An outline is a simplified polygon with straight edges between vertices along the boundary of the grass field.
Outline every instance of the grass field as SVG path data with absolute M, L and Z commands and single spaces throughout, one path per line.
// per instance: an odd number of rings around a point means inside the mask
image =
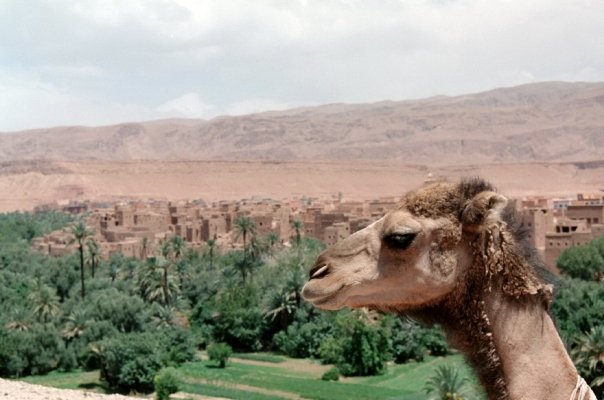
M 431 357 L 420 363 L 413 362 L 400 365 L 389 365 L 387 372 L 381 376 L 345 378 L 338 382 L 327 382 L 320 379 L 325 367 L 306 360 L 296 360 L 269 354 L 259 353 L 234 356 L 224 369 L 217 368 L 206 360 L 188 363 L 179 368 L 182 382 L 181 388 L 183 392 L 192 394 L 191 399 L 197 395 L 246 400 L 304 399 L 327 400 L 373 399 L 378 400 L 423 400 L 427 397 L 423 390 L 424 384 L 438 365 L 449 364 L 454 365 L 460 369 L 463 375 L 470 376 L 470 372 L 459 355 L 435 358 Z M 102 392 L 106 389 L 100 381 L 98 371 L 88 372 L 77 371 L 68 373 L 52 373 L 44 376 L 28 377 L 25 381 L 59 388 L 86 389 Z

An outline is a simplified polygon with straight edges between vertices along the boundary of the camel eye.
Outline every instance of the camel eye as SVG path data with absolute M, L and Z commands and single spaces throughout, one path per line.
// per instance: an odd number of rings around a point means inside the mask
M 405 250 L 410 247 L 417 234 L 413 233 L 408 233 L 404 234 L 398 233 L 394 233 L 388 235 L 383 238 L 384 241 L 390 248 L 400 250 Z

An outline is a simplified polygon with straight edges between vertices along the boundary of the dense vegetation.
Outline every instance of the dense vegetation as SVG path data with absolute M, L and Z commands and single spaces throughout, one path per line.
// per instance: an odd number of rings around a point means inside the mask
M 557 265 L 566 277 L 558 285 L 559 289 L 552 310 L 562 337 L 570 351 L 579 372 L 592 387 L 598 399 L 604 396 L 604 237 L 600 237 L 583 246 L 572 247 L 564 251 L 557 261 Z
M 449 350 L 438 328 L 424 328 L 411 321 L 350 311 L 323 313 L 302 300 L 300 292 L 306 279 L 306 269 L 324 247 L 317 240 L 297 236 L 291 248 L 282 246 L 274 233 L 259 238 L 251 221 L 241 218 L 234 224 L 245 243 L 244 249 L 221 253 L 213 240 L 200 252 L 193 250 L 179 237 L 169 239 L 144 261 L 113 255 L 107 260 L 99 259 L 98 250 L 88 232 L 67 216 L 57 213 L 0 215 L 0 330 L 0 375 L 15 377 L 44 373 L 54 370 L 99 369 L 103 380 L 113 390 L 146 392 L 153 389 L 154 378 L 171 391 L 173 377 L 159 372 L 195 359 L 197 350 L 209 349 L 218 365 L 227 367 L 231 349 L 235 352 L 275 351 L 293 357 L 310 357 L 338 366 L 328 379 L 336 379 L 338 375 L 372 375 L 384 373 L 389 360 L 399 363 L 448 354 Z M 602 362 L 594 362 L 590 354 L 602 347 L 603 283 L 564 279 L 552 310 L 563 337 L 571 349 L 583 375 L 592 384 L 602 377 Z M 48 257 L 32 252 L 30 244 L 32 238 L 67 225 L 77 244 L 73 254 L 63 257 Z M 294 230 L 302 229 L 297 221 Z
M 600 281 L 604 280 L 604 236 L 593 240 L 589 243 L 585 245 L 577 246 L 566 249 L 561 255 L 557 261 L 557 265 L 560 270 L 570 277 L 583 280 L 592 281 Z

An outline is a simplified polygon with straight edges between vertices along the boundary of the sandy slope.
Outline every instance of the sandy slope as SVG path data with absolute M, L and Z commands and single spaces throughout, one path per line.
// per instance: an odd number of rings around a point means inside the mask
M 452 180 L 464 176 L 481 176 L 490 180 L 503 192 L 511 196 L 537 195 L 552 196 L 572 196 L 579 192 L 597 192 L 604 187 L 604 163 L 590 165 L 533 163 L 493 164 L 474 166 L 430 167 L 391 162 L 258 162 L 162 161 L 116 161 L 48 162 L 32 163 L 23 162 L 0 169 L 0 211 L 28 210 L 40 204 L 73 199 L 115 200 L 122 197 L 126 198 L 203 199 L 208 201 L 249 198 L 253 195 L 278 199 L 302 195 L 327 198 L 342 192 L 345 199 L 369 199 L 381 196 L 397 196 L 420 185 L 430 171 L 435 176 L 444 176 Z

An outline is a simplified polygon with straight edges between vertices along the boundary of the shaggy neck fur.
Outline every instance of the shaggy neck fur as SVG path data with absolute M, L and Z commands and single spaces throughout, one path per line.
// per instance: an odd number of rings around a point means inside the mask
M 478 235 L 473 234 L 463 242 L 469 243 L 465 253 L 473 255 L 455 290 L 439 303 L 413 314 L 421 319 L 439 323 L 444 329 L 451 344 L 461 350 L 476 372 L 490 399 L 495 400 L 546 399 L 565 400 L 569 398 L 577 379 L 577 373 L 559 337 L 552 320 L 546 310 L 551 300 L 551 286 L 543 284 L 535 275 L 525 256 L 504 223 L 496 223 Z

